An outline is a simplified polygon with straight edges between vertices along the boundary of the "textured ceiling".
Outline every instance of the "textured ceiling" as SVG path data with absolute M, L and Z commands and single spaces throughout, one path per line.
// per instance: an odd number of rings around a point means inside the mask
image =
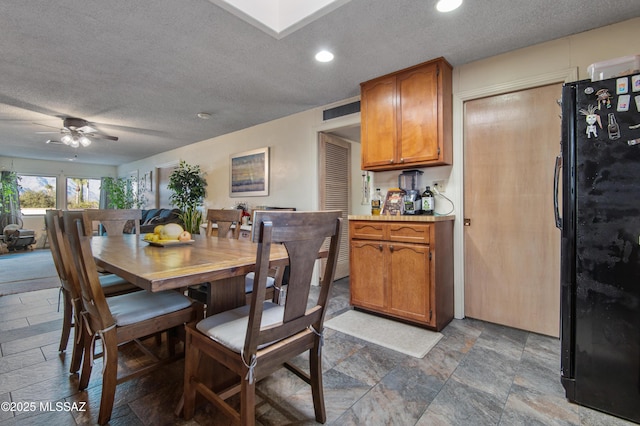
M 435 11 L 435 0 L 353 0 L 278 41 L 207 0 L 55 0 L 4 1 L 0 6 L 0 155 L 37 159 L 65 160 L 77 154 L 77 162 L 116 165 L 358 95 L 360 82 L 443 55 L 454 67 L 508 51 L 640 16 L 640 0 L 600 0 L 595 2 L 580 0 L 466 0 L 460 9 L 446 16 Z M 63 117 L 78 117 L 88 120 L 98 131 L 119 137 L 119 141 L 97 140 L 90 147 L 74 149 L 63 145 L 45 144 L 46 139 L 59 139 L 59 135 L 35 133 L 49 130 L 44 125 L 60 128 Z M 337 58 L 330 64 L 317 64 L 312 56 L 322 47 L 332 50 Z M 202 111 L 212 114 L 211 120 L 199 120 L 195 114 Z

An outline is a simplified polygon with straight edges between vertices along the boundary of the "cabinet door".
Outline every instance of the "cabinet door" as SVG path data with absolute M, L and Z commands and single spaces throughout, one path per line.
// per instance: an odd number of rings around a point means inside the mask
M 432 317 L 430 269 L 429 246 L 423 245 L 399 243 L 389 243 L 388 248 L 390 255 L 390 278 L 388 282 L 390 286 L 388 306 L 389 313 L 405 318 L 419 321 L 428 325 L 433 325 Z
M 383 243 L 362 241 L 352 241 L 350 245 L 350 303 L 355 306 L 379 310 L 384 308 L 386 299 L 385 284 L 385 252 Z
M 385 166 L 393 163 L 396 156 L 396 140 L 397 136 L 396 121 L 396 82 L 395 77 L 391 76 L 364 83 L 361 87 L 361 152 L 362 168 Z
M 397 76 L 398 103 L 398 161 L 403 164 L 421 163 L 439 160 L 440 150 L 438 137 L 439 133 L 438 106 L 438 64 L 429 64 L 420 68 L 412 70 Z

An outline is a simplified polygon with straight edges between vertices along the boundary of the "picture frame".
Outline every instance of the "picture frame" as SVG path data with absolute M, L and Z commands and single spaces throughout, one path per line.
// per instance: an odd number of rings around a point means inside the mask
M 230 155 L 230 197 L 265 196 L 269 196 L 269 169 L 270 165 L 269 152 L 269 147 L 261 148 Z

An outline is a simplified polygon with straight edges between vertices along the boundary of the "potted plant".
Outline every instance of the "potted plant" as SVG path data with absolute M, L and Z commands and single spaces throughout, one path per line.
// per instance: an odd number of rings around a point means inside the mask
M 20 212 L 18 209 L 19 202 L 20 178 L 15 172 L 3 171 L 0 174 L 0 231 L 1 233 L 5 225 L 18 223 L 19 219 L 21 223 Z
M 145 205 L 145 201 L 140 191 L 136 191 L 134 187 L 134 183 L 132 178 L 119 178 L 105 177 L 102 182 L 102 189 L 104 189 L 107 195 L 107 208 L 126 209 L 139 208 Z
M 182 211 L 180 218 L 184 224 L 186 230 L 193 234 L 198 234 L 200 225 L 202 221 L 202 212 L 197 208 L 203 205 L 207 184 L 199 165 L 191 165 L 181 160 L 178 167 L 170 174 L 168 187 L 173 193 L 170 197 L 170 203 L 178 208 Z

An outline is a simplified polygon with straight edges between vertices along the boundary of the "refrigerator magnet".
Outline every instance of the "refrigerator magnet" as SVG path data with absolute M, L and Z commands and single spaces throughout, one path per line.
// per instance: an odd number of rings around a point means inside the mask
M 596 92 L 598 104 L 598 109 L 601 109 L 602 105 L 606 105 L 607 109 L 611 107 L 611 95 L 608 89 L 604 88 L 600 89 Z
M 620 95 L 618 98 L 617 107 L 617 111 L 621 112 L 625 112 L 629 110 L 630 99 L 630 95 L 628 94 L 624 94 L 626 95 Z
M 628 84 L 628 78 L 626 77 L 621 77 L 623 78 L 618 78 L 616 81 L 616 93 L 619 95 L 628 93 L 629 89 Z
M 631 81 L 632 89 L 633 92 L 640 92 L 640 73 L 639 75 L 635 75 L 631 77 Z
M 599 115 L 595 113 L 597 107 L 594 105 L 588 105 L 587 109 L 580 109 L 579 111 L 581 114 L 586 116 L 586 124 L 587 122 L 586 132 L 587 138 L 591 138 L 591 136 L 598 137 L 596 123 L 602 128 L 601 120 Z
M 640 95 L 636 95 L 634 98 L 636 106 L 637 111 L 640 112 Z

